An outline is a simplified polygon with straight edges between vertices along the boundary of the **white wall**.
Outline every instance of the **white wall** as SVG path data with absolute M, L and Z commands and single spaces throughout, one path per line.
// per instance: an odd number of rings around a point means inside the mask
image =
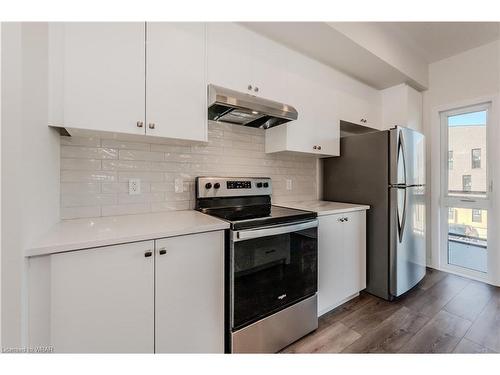
M 427 219 L 428 225 L 428 264 L 433 267 L 439 268 L 440 240 L 440 222 L 439 207 L 441 191 L 440 127 L 439 112 L 464 106 L 489 101 L 493 101 L 490 134 L 491 144 L 500 144 L 497 97 L 500 87 L 499 42 L 497 41 L 467 51 L 429 65 L 429 90 L 424 93 L 423 101 L 424 113 L 424 132 L 427 138 L 427 176 L 429 195 Z M 500 284 L 500 260 L 497 234 L 498 220 L 495 211 L 499 212 L 500 206 L 493 195 L 493 210 L 488 214 L 489 221 L 488 244 L 490 269 L 496 269 L 490 276 L 490 281 L 495 284 Z M 498 160 L 500 151 L 496 148 L 490 147 L 491 156 L 496 166 L 494 170 L 490 171 L 498 190 L 500 185 L 497 181 L 500 177 Z
M 26 312 L 25 295 L 25 259 L 23 255 L 24 250 L 30 243 L 59 219 L 59 135 L 47 126 L 47 24 L 43 23 L 2 23 L 2 122 L 1 157 L 2 243 L 1 263 L 2 267 L 2 347 L 21 347 L 25 344 L 24 317 Z

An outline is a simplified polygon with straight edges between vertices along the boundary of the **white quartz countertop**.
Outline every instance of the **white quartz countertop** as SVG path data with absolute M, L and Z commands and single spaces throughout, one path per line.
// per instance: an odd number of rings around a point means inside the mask
M 193 210 L 176 211 L 135 215 L 104 217 L 68 220 L 62 221 L 55 225 L 48 233 L 35 243 L 25 252 L 25 256 L 33 256 L 105 246 L 123 243 L 140 241 L 219 230 L 229 229 L 229 223 Z
M 350 212 L 369 209 L 371 207 L 369 205 L 335 202 L 315 200 L 313 201 L 300 201 L 277 204 L 276 205 L 284 207 L 303 210 L 316 212 L 319 216 L 335 214 Z

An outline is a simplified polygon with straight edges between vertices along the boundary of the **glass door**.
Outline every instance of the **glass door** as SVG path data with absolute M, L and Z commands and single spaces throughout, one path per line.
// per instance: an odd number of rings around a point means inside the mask
M 442 222 L 441 268 L 479 278 L 485 278 L 488 271 L 488 211 L 490 204 L 490 195 L 492 186 L 488 175 L 488 115 L 491 105 L 487 103 L 441 113 L 443 163 Z

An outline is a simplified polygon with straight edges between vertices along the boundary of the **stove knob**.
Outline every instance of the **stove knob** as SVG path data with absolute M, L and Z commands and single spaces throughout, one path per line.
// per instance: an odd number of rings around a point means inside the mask
M 263 183 L 264 188 L 270 187 L 269 186 L 269 185 L 266 181 L 265 183 Z
M 207 189 L 211 189 L 212 188 L 212 184 L 209 182 L 205 184 L 205 188 Z
M 220 187 L 220 182 L 219 184 L 218 182 L 214 184 L 214 188 L 217 189 L 221 188 Z
M 256 183 L 257 188 L 261 188 L 262 187 L 262 183 L 261 182 L 257 182 L 259 183 Z

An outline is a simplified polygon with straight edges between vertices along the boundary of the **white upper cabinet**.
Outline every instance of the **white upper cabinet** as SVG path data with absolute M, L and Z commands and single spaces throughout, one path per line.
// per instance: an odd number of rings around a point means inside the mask
M 326 84 L 324 80 L 316 76 L 318 71 L 314 72 L 314 68 L 320 71 L 327 69 L 319 64 L 308 65 L 301 64 L 301 71 L 290 71 L 287 80 L 289 86 L 287 90 L 282 93 L 284 102 L 294 106 L 298 112 L 298 119 L 266 130 L 266 141 L 265 146 L 268 153 L 288 151 L 312 154 L 320 156 L 339 156 L 339 124 L 334 90 Z
M 50 89 L 51 125 L 82 129 L 97 130 L 134 134 L 144 134 L 145 110 L 144 106 L 145 88 L 144 82 L 145 72 L 145 51 L 144 47 L 145 33 L 145 23 L 91 23 L 50 23 L 49 65 Z
M 206 66 L 206 25 L 202 23 L 178 23 L 156 22 L 147 24 L 146 73 L 146 134 L 156 136 L 198 141 L 207 141 L 207 101 Z
M 197 141 L 207 141 L 206 36 L 206 25 L 202 23 L 146 23 L 63 23 L 50 25 L 49 97 L 50 125 L 64 127 L 71 133 L 76 130 L 91 130 Z
M 344 121 L 377 129 L 381 129 L 382 125 L 381 104 L 381 99 L 380 94 L 377 90 L 366 87 L 361 94 L 358 89 L 357 92 L 338 90 L 336 101 L 339 109 L 339 119 Z
M 232 23 L 208 23 L 208 33 L 207 60 L 208 68 L 208 83 L 278 101 L 286 90 L 286 83 L 283 64 L 287 58 L 280 53 L 280 49 L 276 50 L 266 39 L 243 27 Z

